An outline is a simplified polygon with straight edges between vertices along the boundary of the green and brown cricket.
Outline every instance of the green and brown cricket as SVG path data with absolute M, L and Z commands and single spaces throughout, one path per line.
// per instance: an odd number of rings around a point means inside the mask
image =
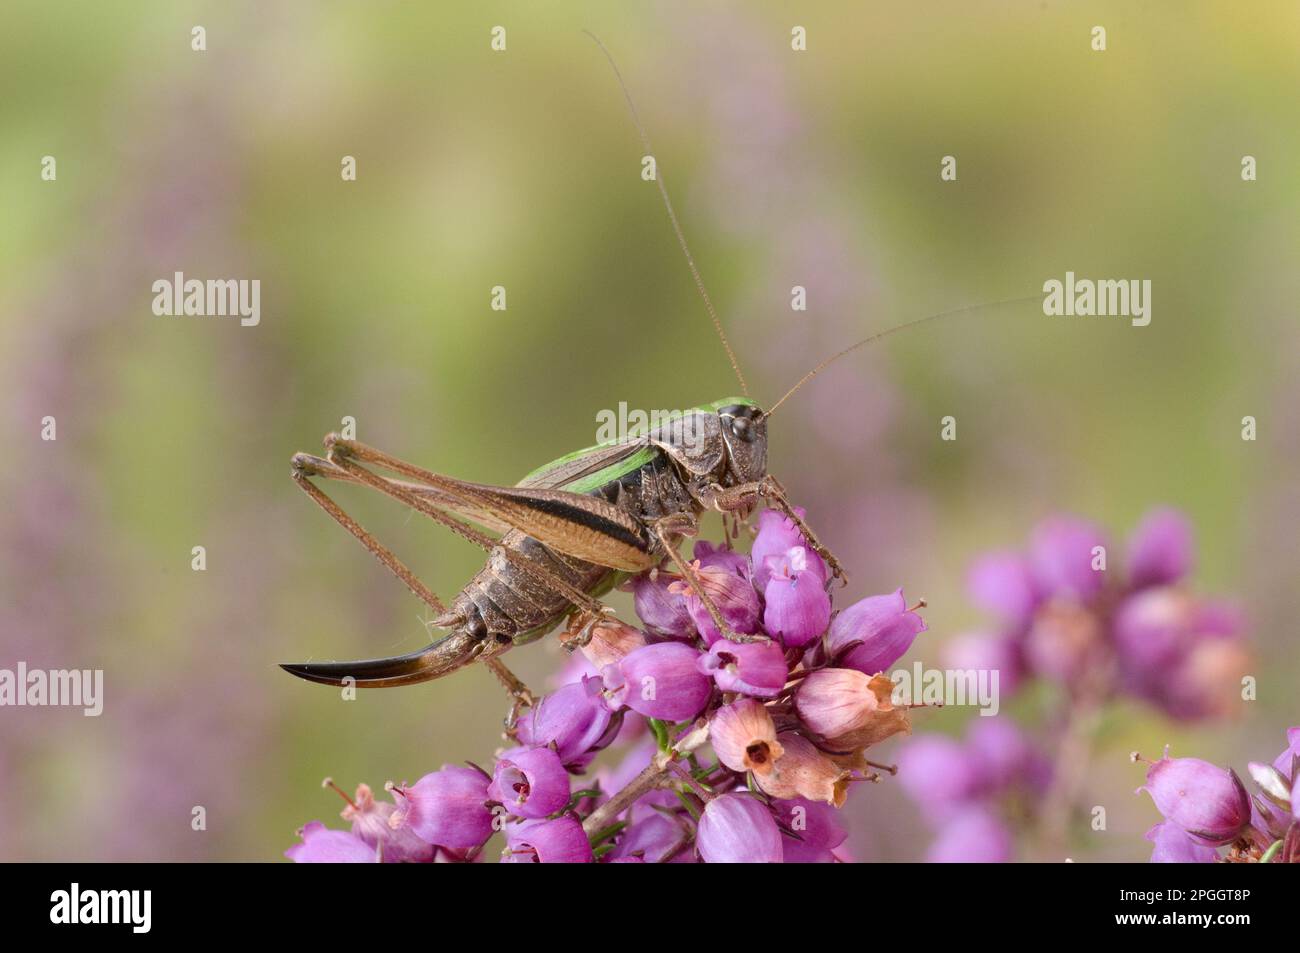
M 792 507 L 780 482 L 768 470 L 768 420 L 777 406 L 836 358 L 917 321 L 860 340 L 813 369 L 767 411 L 752 398 L 692 259 L 660 174 L 656 179 L 673 228 L 744 394 L 717 400 L 670 417 L 652 429 L 565 455 L 533 471 L 512 488 L 467 482 L 421 468 L 369 446 L 331 434 L 325 438 L 326 455 L 295 454 L 291 473 L 299 486 L 435 612 L 430 624 L 450 632 L 420 651 L 401 656 L 360 661 L 287 664 L 282 668 L 312 682 L 378 687 L 407 685 L 438 678 L 478 660 L 487 663 L 520 705 L 533 701 L 525 686 L 506 669 L 499 657 L 513 646 L 540 639 L 568 618 L 569 644 L 582 644 L 595 624 L 613 612 L 599 599 L 626 575 L 652 570 L 667 560 L 686 581 L 723 635 L 741 641 L 757 638 L 732 632 L 677 547 L 684 538 L 696 535 L 702 515 L 712 510 L 744 519 L 763 501 L 792 519 L 838 579 L 845 579 L 839 562 Z M 397 557 L 355 521 L 312 481 L 314 477 L 367 485 L 420 512 L 488 551 L 486 564 L 446 607 Z M 653 154 L 622 79 L 618 77 L 647 154 Z

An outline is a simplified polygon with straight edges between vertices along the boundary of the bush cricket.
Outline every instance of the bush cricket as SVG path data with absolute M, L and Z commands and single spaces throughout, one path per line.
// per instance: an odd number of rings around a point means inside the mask
M 430 625 L 451 631 L 423 649 L 403 656 L 357 661 L 284 664 L 283 669 L 309 681 L 370 687 L 401 686 L 438 678 L 476 661 L 485 661 L 519 704 L 532 704 L 533 696 L 498 658 L 511 647 L 543 637 L 568 616 L 579 645 L 594 624 L 613 611 L 599 600 L 622 577 L 656 568 L 666 559 L 695 592 L 724 637 L 743 641 L 752 638 L 731 631 L 676 546 L 697 533 L 700 517 L 710 510 L 746 519 L 760 501 L 778 509 L 795 523 L 838 579 L 846 578 L 838 561 L 791 506 L 779 481 L 767 471 L 767 421 L 781 404 L 830 363 L 868 343 L 920 323 L 974 309 L 969 307 L 921 318 L 869 336 L 821 362 L 766 411 L 749 395 L 745 380 L 688 247 L 661 174 L 655 180 L 680 247 L 743 393 L 699 406 L 625 439 L 575 451 L 539 468 L 512 487 L 470 483 L 418 467 L 367 445 L 331 434 L 325 438 L 326 455 L 294 454 L 291 473 L 299 486 L 436 613 Z M 388 549 L 364 529 L 312 481 L 318 477 L 368 486 L 427 516 L 488 552 L 487 563 L 447 606 Z M 591 33 L 612 67 L 647 155 L 654 154 L 627 87 L 611 54 Z

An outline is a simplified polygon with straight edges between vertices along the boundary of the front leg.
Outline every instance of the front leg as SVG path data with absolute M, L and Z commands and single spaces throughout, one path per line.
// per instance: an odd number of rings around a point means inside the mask
M 680 513 L 650 523 L 650 530 L 662 546 L 671 561 L 690 587 L 692 592 L 698 597 L 721 635 L 730 641 L 742 643 L 767 642 L 771 640 L 766 636 L 736 633 L 726 622 L 713 600 L 705 591 L 695 570 L 677 551 L 673 535 L 693 536 L 699 530 L 695 517 Z
M 768 475 L 757 481 L 730 487 L 713 486 L 706 500 L 707 505 L 724 513 L 742 510 L 749 506 L 758 498 L 769 502 L 795 524 L 810 546 L 825 562 L 832 572 L 834 578 L 839 579 L 842 585 L 847 585 L 848 577 L 837 558 L 819 539 L 816 534 L 789 502 L 784 488 L 774 476 Z

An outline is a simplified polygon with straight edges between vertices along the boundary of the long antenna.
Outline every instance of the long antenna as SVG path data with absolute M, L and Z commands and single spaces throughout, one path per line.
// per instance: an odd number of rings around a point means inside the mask
M 915 319 L 873 334 L 847 347 L 822 361 L 806 374 L 779 399 L 763 416 L 768 418 L 792 395 L 836 360 L 864 346 L 896 333 L 931 321 L 954 316 L 986 308 L 993 308 L 1042 298 L 1040 294 L 1035 294 L 968 306 Z
M 723 346 L 743 392 L 746 397 L 749 392 L 738 362 L 703 282 L 668 194 L 662 175 L 656 165 L 655 180 L 677 239 L 718 336 Z M 608 60 L 623 93 L 633 122 L 638 132 L 646 155 L 654 155 L 648 136 L 641 121 L 627 85 L 612 55 L 600 38 L 590 31 L 583 29 L 584 33 L 594 41 Z

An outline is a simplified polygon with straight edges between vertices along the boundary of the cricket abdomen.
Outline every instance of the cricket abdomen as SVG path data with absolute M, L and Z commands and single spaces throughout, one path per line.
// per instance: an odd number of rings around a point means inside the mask
M 501 547 L 493 551 L 484 567 L 454 599 L 448 614 L 466 619 L 457 627 L 486 639 L 517 641 L 524 635 L 542 629 L 538 636 L 548 631 L 573 607 L 569 598 L 542 575 L 532 573 L 505 555 L 502 548 L 584 593 L 596 592 L 615 575 L 616 570 L 560 555 L 520 531 L 511 531 L 501 538 Z
M 447 617 L 465 619 L 456 627 L 487 639 L 520 643 L 540 638 L 556 626 L 575 607 L 566 595 L 542 577 L 529 573 L 498 549 L 493 552 L 484 567 L 454 599 Z M 688 511 L 698 513 L 699 508 L 673 465 L 663 453 L 657 453 L 646 464 L 589 491 L 589 495 L 602 497 L 643 524 Z M 608 590 L 618 575 L 617 570 L 561 554 L 517 530 L 502 536 L 501 545 L 593 598 Z

